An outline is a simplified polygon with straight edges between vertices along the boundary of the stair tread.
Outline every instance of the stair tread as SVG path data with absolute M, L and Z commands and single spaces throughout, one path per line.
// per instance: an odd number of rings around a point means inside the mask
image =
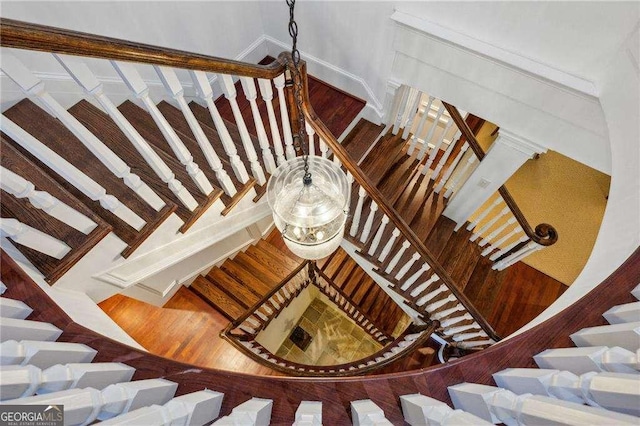
M 358 121 L 354 127 L 344 139 L 341 144 L 346 150 L 355 162 L 358 162 L 378 136 L 383 131 L 384 127 L 383 125 L 377 125 L 363 118 Z
M 360 306 L 362 311 L 363 312 L 372 317 L 371 312 L 372 308 L 378 298 L 379 292 L 383 290 L 374 282 L 371 286 L 364 300 L 360 302 Z
M 189 288 L 204 299 L 225 316 L 231 320 L 235 320 L 239 318 L 244 314 L 245 310 L 237 301 L 229 296 L 223 291 L 217 287 L 206 278 L 199 275 Z
M 404 154 L 402 149 L 406 143 L 401 139 L 401 134 L 393 135 L 390 131 L 382 137 L 374 149 L 370 151 L 361 164 L 361 168 L 376 186 L 383 178 L 399 157 Z
M 182 112 L 177 108 L 163 100 L 157 106 L 167 120 L 175 130 L 186 137 L 182 139 L 192 155 L 196 164 L 198 164 L 212 184 L 217 184 L 218 180 L 215 173 L 209 164 L 193 133 Z M 215 130 L 206 125 L 201 127 L 204 133 L 221 162 L 237 191 L 235 195 L 231 197 L 224 193 L 220 196 L 226 207 L 225 213 L 231 210 L 249 191 L 256 183 L 255 179 L 251 178 L 245 184 L 238 180 L 233 171 L 218 135 Z
M 280 281 L 285 279 L 295 268 L 292 264 L 282 264 L 279 259 L 269 252 L 258 246 L 250 246 L 245 253 L 255 259 L 279 277 Z
M 338 248 L 334 253 L 328 263 L 324 264 L 323 270 L 324 274 L 333 280 L 334 276 L 339 272 L 344 262 L 346 262 L 349 257 L 347 253 L 342 248 Z
M 3 167 L 17 174 L 30 181 L 35 187 L 35 191 L 44 191 L 93 221 L 97 225 L 89 234 L 85 234 L 46 213 L 42 210 L 36 208 L 25 198 L 17 198 L 12 195 L 2 191 L 1 217 L 6 218 L 14 218 L 25 224 L 65 242 L 72 250 L 61 259 L 56 259 L 38 251 L 14 242 L 13 243 L 31 262 L 42 273 L 49 284 L 53 284 L 58 279 L 76 263 L 103 238 L 111 231 L 111 227 L 103 220 L 41 169 L 14 148 L 15 142 L 9 142 L 1 135 L 1 162 Z
M 159 194 L 166 204 L 160 211 L 156 211 L 124 184 L 122 180 L 109 171 L 63 124 L 29 100 L 24 99 L 5 112 L 6 116 L 88 176 L 105 188 L 108 194 L 112 195 L 147 223 L 139 232 L 113 214 L 100 206 L 99 202 L 92 200 L 25 150 L 14 144 L 19 151 L 50 176 L 77 199 L 87 206 L 112 227 L 113 232 L 129 246 L 121 253 L 125 257 L 131 254 L 173 211 L 176 207 L 173 203 Z M 108 133 L 99 127 L 91 131 L 103 140 Z M 151 186 L 151 182 L 146 176 L 139 174 L 143 181 Z M 131 165 L 129 157 L 125 156 L 126 162 Z M 112 150 L 114 144 L 106 143 Z M 87 101 L 80 101 L 85 104 L 90 105 Z M 134 173 L 139 171 L 132 168 Z
M 232 259 L 227 259 L 221 266 L 220 268 L 250 289 L 257 295 L 261 297 L 268 293 L 272 287 L 264 283 L 260 278 L 255 276 L 240 264 Z
M 448 240 L 454 232 L 455 222 L 441 215 L 438 218 L 432 230 L 428 236 L 425 242 L 426 247 L 430 250 L 433 255 L 437 258 L 444 249 Z
M 168 143 L 150 115 L 146 111 L 130 101 L 125 101 L 118 108 L 128 121 L 149 144 L 173 172 L 176 178 L 194 198 L 199 206 L 192 212 L 182 204 L 171 191 L 166 184 L 156 177 L 158 184 L 157 192 L 161 191 L 167 198 L 172 199 L 177 206 L 176 213 L 185 223 L 180 232 L 185 232 L 222 194 L 222 190 L 216 186 L 216 181 L 210 182 L 214 190 L 208 195 L 203 194 L 189 175 L 184 167 L 175 157 Z M 136 155 L 141 160 L 139 166 L 149 168 L 140 155 Z M 183 134 L 176 132 L 183 142 L 189 139 Z M 120 136 L 126 141 L 126 136 L 120 132 Z M 150 169 L 151 177 L 155 175 Z M 202 165 L 198 164 L 199 168 L 203 169 Z M 113 127 L 116 124 L 112 122 Z
M 282 280 L 282 278 L 266 265 L 261 263 L 260 261 L 249 255 L 244 252 L 240 252 L 235 255 L 234 261 L 246 268 L 250 273 L 260 279 L 263 283 L 267 284 L 271 289 L 278 285 Z
M 247 287 L 242 284 L 229 275 L 223 270 L 217 267 L 213 267 L 207 274 L 207 278 L 231 297 L 238 301 L 239 304 L 246 308 L 249 308 L 255 305 L 261 298 L 253 292 Z
M 269 252 L 272 255 L 281 261 L 289 268 L 295 269 L 302 263 L 302 259 L 299 258 L 295 259 L 293 254 L 289 255 L 290 254 L 284 252 L 277 247 L 262 239 L 259 239 L 256 245 L 262 249 Z
M 374 281 L 367 275 L 365 274 L 361 280 L 357 284 L 355 293 L 353 294 L 352 299 L 359 307 L 365 297 L 368 293 L 372 285 L 375 285 Z
M 353 296 L 358 287 L 359 283 L 367 273 L 361 268 L 357 268 L 351 275 L 348 280 L 342 288 L 343 292 L 353 300 Z

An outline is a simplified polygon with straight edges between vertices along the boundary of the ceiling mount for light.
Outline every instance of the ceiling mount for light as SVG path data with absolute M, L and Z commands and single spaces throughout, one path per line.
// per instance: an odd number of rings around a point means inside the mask
M 297 132 L 293 135 L 296 148 L 303 155 L 280 165 L 270 178 L 267 188 L 267 199 L 272 210 L 275 224 L 282 234 L 285 244 L 295 254 L 303 259 L 316 260 L 326 257 L 338 248 L 343 237 L 348 209 L 350 187 L 346 175 L 338 165 L 324 158 L 316 156 L 309 156 L 304 143 L 306 135 L 302 101 L 303 97 L 299 65 L 300 56 L 296 46 L 298 29 L 294 17 L 295 0 L 287 0 L 290 10 L 289 32 L 292 38 L 292 63 L 289 70 L 294 78 L 294 91 L 295 105 L 299 119 Z

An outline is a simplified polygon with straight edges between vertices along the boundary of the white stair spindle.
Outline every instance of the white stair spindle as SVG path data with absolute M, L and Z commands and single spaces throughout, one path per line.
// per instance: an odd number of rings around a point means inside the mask
M 612 347 L 603 352 L 600 363 L 604 371 L 624 373 L 632 373 L 637 374 L 640 369 L 640 351 L 632 352 L 620 347 Z
M 353 426 L 393 426 L 386 418 L 382 409 L 379 407 L 369 399 L 365 400 L 351 401 L 351 414 Z
M 441 321 L 441 327 L 445 327 L 443 328 L 449 327 L 463 321 L 469 321 L 473 320 L 473 318 L 468 312 L 463 315 L 456 317 L 451 318 Z
M 490 339 L 486 339 L 482 340 L 464 341 L 458 342 L 458 346 L 464 349 L 469 349 L 479 347 L 487 347 L 492 345 L 496 343 L 494 340 Z
M 481 228 L 475 229 L 472 235 L 469 240 L 473 242 L 479 237 L 484 235 L 486 231 L 487 231 L 499 220 L 504 216 L 510 212 L 510 208 L 507 206 L 502 209 L 501 211 L 485 224 Z
M 410 109 L 408 111 L 408 117 L 404 127 L 402 138 L 407 139 L 412 128 L 419 111 L 419 107 L 421 99 L 421 93 L 416 89 L 412 89 L 415 94 L 412 98 L 413 98 Z
M 430 177 L 431 180 L 436 181 L 454 148 L 457 142 L 461 135 L 461 131 L 458 130 L 449 142 L 448 146 L 433 172 Z
M 495 263 L 492 267 L 492 269 L 497 270 L 503 270 L 538 250 L 540 250 L 545 247 L 532 241 L 522 248 L 504 259 L 500 261 Z
M 54 54 L 58 61 L 84 90 L 87 94 L 93 96 L 126 136 L 138 152 L 161 180 L 166 183 L 170 189 L 186 207 L 193 211 L 197 207 L 197 203 L 190 193 L 185 189 L 180 181 L 176 180 L 174 174 L 161 158 L 122 114 L 104 92 L 103 86 L 97 79 L 85 63 L 67 56 Z M 144 193 L 137 193 L 158 211 L 166 204 L 153 192 L 154 197 L 151 201 L 147 200 L 148 196 Z
M 258 79 L 258 83 L 261 95 L 266 105 L 273 145 L 277 163 L 278 166 L 286 161 L 284 153 L 283 145 L 272 101 L 273 101 L 273 90 L 271 80 L 265 79 Z
M 603 365 L 603 360 L 609 348 L 605 346 L 592 346 L 594 347 L 564 348 L 548 349 L 534 356 L 534 360 L 539 368 L 547 369 L 566 370 L 578 375 L 593 371 L 605 371 Z
M 278 93 L 281 120 L 283 131 L 285 147 L 285 155 L 287 160 L 291 160 L 297 156 L 293 147 L 293 140 L 291 131 L 291 127 L 288 114 L 285 93 L 284 95 L 285 80 L 284 73 L 274 78 L 274 84 Z
M 478 244 L 481 248 L 485 246 L 505 229 L 509 226 L 514 224 L 518 220 L 514 217 L 511 217 L 504 223 L 493 231 L 488 235 L 481 240 Z
M 445 108 L 443 104 L 441 104 L 437 112 L 433 122 L 426 136 L 425 137 L 423 145 L 417 157 L 421 161 L 425 156 L 429 148 L 429 144 L 435 132 L 435 130 L 438 126 L 440 118 L 444 112 Z
M 0 167 L 0 174 L 2 178 L 0 181 L 0 188 L 10 194 L 18 198 L 27 198 L 33 207 L 42 210 L 51 216 L 85 234 L 89 234 L 97 225 L 95 222 L 59 200 L 47 192 L 41 191 L 37 191 L 33 183 L 14 173 L 10 170 Z
M 375 215 L 378 209 L 378 205 L 372 199 L 368 216 L 359 239 L 363 244 L 367 241 L 372 228 Z
M 57 259 L 61 259 L 72 249 L 67 244 L 41 231 L 12 218 L 0 218 L 0 236 L 9 238 L 15 242 Z
M 420 306 L 428 301 L 433 299 L 442 293 L 447 292 L 448 288 L 445 284 L 441 284 L 440 286 L 431 292 L 425 295 L 415 302 Z M 440 278 L 434 273 L 430 278 L 425 284 L 427 284 L 422 290 L 418 291 L 418 288 L 411 292 L 410 294 L 414 297 L 418 295 L 427 288 L 434 282 Z
M 462 147 L 460 151 L 449 166 L 438 184 L 434 189 L 435 193 L 439 194 L 440 192 L 449 181 L 449 180 L 456 168 L 458 164 L 468 149 L 469 146 L 467 142 L 465 142 Z
M 496 249 L 500 249 L 500 246 L 517 234 L 524 232 L 518 223 L 511 231 L 504 235 L 504 236 L 494 243 L 489 244 L 489 246 L 481 253 L 482 257 L 487 255 Z
M 218 80 L 225 97 L 229 101 L 245 152 L 250 163 L 251 171 L 259 186 L 266 184 L 266 177 L 258 158 L 254 145 L 243 118 L 236 99 L 237 93 L 231 76 L 223 74 L 218 74 Z
M 407 240 L 406 240 L 402 243 L 401 247 L 389 263 L 385 269 L 385 273 L 389 274 L 390 273 L 391 273 L 396 266 L 397 265 L 404 254 L 405 251 L 409 248 L 410 244 L 411 243 Z
M 476 162 L 477 158 L 475 155 L 471 155 L 468 159 L 463 165 L 459 173 L 455 175 L 452 180 L 451 184 L 445 193 L 444 197 L 449 198 L 453 195 L 464 182 L 462 180 L 465 176 L 467 172 L 472 166 Z
M 165 404 L 174 396 L 178 386 L 177 384 L 168 380 L 160 378 L 156 378 L 113 384 L 108 386 L 101 391 L 102 401 L 102 406 L 98 415 L 97 419 L 102 421 L 137 409 L 152 404 Z
M 390 253 L 396 240 L 400 234 L 400 229 L 396 228 L 393 229 L 391 237 L 387 243 L 383 248 L 378 259 L 382 263 Z
M 429 172 L 432 164 L 440 150 L 444 142 L 444 138 L 453 124 L 453 120 L 452 119 L 447 122 L 444 130 L 442 132 L 440 137 L 438 141 L 434 146 L 433 150 L 432 150 L 426 163 L 422 169 L 422 174 L 425 175 Z M 444 159 L 444 153 L 443 156 Z
M 64 124 L 89 151 L 117 177 L 123 179 L 124 183 L 156 210 L 159 211 L 165 204 L 138 176 L 132 173 L 128 165 L 121 159 L 84 126 L 49 94 L 45 90 L 44 84 L 40 81 L 20 62 L 13 55 L 3 52 L 2 70 L 27 94 L 38 100 L 44 107 Z
M 435 399 L 419 394 L 412 395 L 404 395 L 400 397 L 403 414 L 405 422 L 412 426 L 441 426 L 452 425 L 461 426 L 465 425 L 474 426 L 481 426 L 493 424 L 462 410 L 454 410 L 444 403 Z
M 2 116 L 0 123 L 0 128 L 15 141 L 50 168 L 91 199 L 99 202 L 101 206 L 111 212 L 130 226 L 138 231 L 143 228 L 145 224 L 144 220 L 114 197 L 114 196 L 107 194 L 105 189 L 74 166 L 32 136 L 6 117 Z
M 22 339 L 34 341 L 55 341 L 62 334 L 62 330 L 52 324 L 38 321 L 10 318 L 2 318 L 0 325 L 0 342 Z M 3 219 L 0 219 L 0 226 L 4 227 L 4 221 L 8 219 Z
M 192 80 L 197 89 L 199 95 L 205 102 L 226 154 L 229 158 L 230 163 L 236 177 L 241 183 L 246 183 L 250 180 L 244 164 L 238 154 L 235 144 L 230 135 L 226 125 L 219 112 L 213 99 L 213 91 L 205 72 L 199 71 L 192 71 L 190 73 Z
M 447 328 L 444 329 L 443 333 L 448 336 L 459 335 L 465 331 L 476 330 L 480 329 L 480 326 L 476 323 L 474 322 L 472 323 L 460 326 Z
M 406 274 L 421 257 L 420 253 L 415 252 L 412 256 L 410 260 L 399 270 L 395 277 L 397 280 L 401 280 Z
M 449 303 L 457 301 L 457 298 L 452 294 L 449 295 L 449 296 L 433 303 L 425 307 L 425 311 L 429 312 L 433 312 L 444 306 Z
M 451 308 L 446 309 L 436 313 L 430 316 L 432 320 L 433 319 L 441 320 L 456 312 L 459 312 L 466 311 L 465 307 L 461 304 L 457 304 L 457 305 Z
M 162 406 L 170 413 L 176 413 L 171 416 L 175 424 L 194 425 L 202 425 L 209 424 L 219 416 L 224 394 L 219 392 L 205 389 L 205 390 L 194 392 L 175 397 Z M 182 413 L 179 421 L 176 414 Z
M 631 303 L 620 305 L 615 306 L 603 313 L 603 315 L 609 324 L 618 324 L 631 322 L 635 322 L 640 320 L 640 302 Z
M 350 236 L 354 237 L 357 235 L 359 227 L 365 196 L 366 198 L 366 192 L 363 187 L 359 187 L 358 192 L 358 199 L 357 203 L 352 220 L 351 226 L 349 232 Z
M 268 426 L 270 423 L 273 404 L 273 400 L 253 397 L 253 398 L 235 407 L 229 416 L 222 417 L 212 424 L 220 426 L 225 425 L 233 426 L 237 425 L 250 426 Z
M 275 171 L 276 167 L 275 160 L 271 151 L 269 142 L 259 109 L 257 103 L 257 90 L 253 78 L 247 77 L 240 77 L 241 84 L 246 98 L 249 102 L 256 130 L 257 136 L 262 153 L 262 156 L 266 171 L 271 174 Z
M 404 116 L 407 102 L 410 92 L 410 87 L 402 84 L 396 93 L 396 95 L 399 99 L 397 113 L 395 117 L 392 117 L 393 121 L 392 135 L 397 135 L 399 130 L 402 126 L 402 120 Z
M 621 347 L 630 351 L 638 351 L 640 348 L 640 320 L 635 322 L 623 323 L 609 325 L 590 327 L 582 329 L 570 335 L 570 337 L 576 346 L 584 347 L 585 346 L 607 346 L 611 347 L 616 346 Z
M 19 342 L 14 340 L 0 343 L 0 365 L 25 365 L 29 364 L 44 369 L 57 364 L 70 363 L 90 363 L 98 352 L 83 344 L 62 342 L 40 341 L 33 341 L 23 340 Z
M 237 192 L 233 183 L 224 169 L 221 161 L 204 132 L 198 121 L 189 107 L 187 102 L 184 97 L 184 90 L 174 70 L 171 68 L 163 66 L 154 66 L 165 87 L 171 94 L 173 98 L 177 103 L 186 121 L 209 165 L 214 172 L 221 187 L 227 195 L 232 196 Z
M 466 229 L 469 231 L 473 230 L 493 209 L 503 202 L 502 197 L 498 195 L 496 199 L 477 216 L 474 220 L 470 222 Z
M 127 86 L 144 105 L 176 157 L 185 168 L 191 178 L 203 194 L 208 195 L 213 191 L 213 188 L 204 174 L 193 160 L 193 157 L 178 135 L 162 114 L 150 96 L 148 87 L 132 63 L 127 62 L 111 61 L 111 63 Z
M 20 300 L 11 299 L 3 297 L 0 297 L 0 318 L 5 318 L 24 319 L 28 317 L 34 310 Z
M 506 246 L 502 249 L 491 255 L 489 259 L 493 261 L 494 261 L 505 254 L 518 245 L 525 242 L 529 240 L 529 238 L 525 233 L 521 236 L 515 241 Z
M 431 108 L 432 102 L 436 99 L 432 96 L 429 96 L 427 105 L 424 110 L 415 133 L 412 136 L 409 147 L 407 151 L 407 155 L 412 155 L 415 150 L 420 136 L 423 132 L 425 124 L 429 115 L 429 112 Z
M 322 401 L 301 401 L 301 402 L 295 414 L 295 421 L 292 426 L 322 426 Z
M 405 291 L 413 285 L 419 278 L 424 273 L 429 270 L 430 270 L 430 267 L 428 263 L 423 263 L 423 264 L 419 270 L 417 271 L 410 277 L 404 281 L 401 287 L 401 290 Z
M 367 253 L 372 257 L 375 253 L 380 243 L 386 227 L 390 220 L 386 214 L 381 218 L 381 223 L 377 230 L 373 240 L 369 248 Z
M 107 362 L 105 363 L 71 363 L 63 365 L 59 364 L 55 365 L 43 370 L 41 376 L 41 382 L 34 391 L 37 394 L 50 393 L 72 388 L 84 388 L 89 387 L 101 390 L 112 384 L 130 381 L 136 369 L 121 363 Z
M 309 122 L 305 121 L 305 131 L 308 136 L 308 151 L 307 151 L 309 156 L 314 156 L 316 155 L 315 144 L 315 131 Z
M 323 138 L 318 135 L 319 143 L 319 147 L 321 155 L 324 159 L 328 157 L 328 146 L 326 142 Z M 337 162 L 339 166 L 339 160 L 335 155 L 334 162 Z

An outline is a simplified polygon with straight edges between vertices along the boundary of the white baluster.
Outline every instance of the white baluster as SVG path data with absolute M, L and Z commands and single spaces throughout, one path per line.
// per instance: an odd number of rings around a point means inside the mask
M 232 110 L 245 152 L 249 161 L 253 176 L 259 185 L 264 185 L 267 181 L 263 170 L 258 160 L 254 145 L 243 118 L 236 99 L 237 94 L 232 77 L 228 75 L 221 74 L 217 77 L 225 97 L 229 102 Z
M 591 346 L 606 346 L 613 347 L 618 346 L 628 350 L 638 352 L 640 349 L 640 320 L 632 322 L 607 325 L 584 328 L 574 333 L 569 336 L 576 346 L 582 347 Z
M 390 273 L 391 273 L 398 263 L 410 245 L 410 242 L 406 239 L 402 244 L 400 249 L 395 255 L 385 269 L 385 273 L 389 274 Z
M 510 225 L 514 224 L 518 220 L 514 217 L 511 217 L 504 223 L 493 231 L 488 235 L 481 240 L 478 244 L 480 247 L 484 247 L 486 245 Z
M 367 240 L 371 231 L 376 211 L 378 210 L 378 205 L 372 199 L 370 207 L 370 211 L 364 226 L 359 240 L 364 244 Z
M 466 312 L 466 311 L 465 307 L 461 304 L 457 304 L 456 306 L 447 309 L 436 313 L 432 315 L 431 316 L 432 319 L 443 320 L 441 319 L 446 318 L 450 315 L 456 312 Z
M 62 342 L 40 341 L 30 341 L 24 340 L 19 342 L 15 341 L 7 341 L 0 343 L 0 365 L 32 365 L 42 369 L 50 367 L 57 364 L 66 363 L 90 363 L 97 353 L 97 351 L 83 344 Z
M 462 180 L 465 175 L 472 165 L 476 162 L 477 158 L 475 155 L 471 155 L 461 168 L 460 173 L 456 174 L 451 183 L 444 196 L 445 198 L 449 198 L 464 182 Z
M 140 177 L 132 173 L 128 165 L 113 152 L 51 96 L 45 90 L 44 83 L 40 82 L 30 71 L 11 54 L 3 52 L 2 63 L 2 69 L 12 80 L 18 84 L 25 93 L 34 97 L 50 112 L 64 124 L 92 154 L 116 176 L 121 179 L 131 189 L 157 211 L 164 208 L 165 202 L 143 182 Z
M 35 190 L 33 183 L 27 180 L 7 169 L 0 167 L 0 174 L 2 178 L 0 181 L 0 188 L 18 198 L 27 198 L 34 207 L 42 210 L 53 217 L 85 234 L 89 234 L 97 225 L 94 221 L 65 204 L 47 192 Z
M 443 328 L 449 327 L 463 321 L 468 321 L 473 320 L 473 318 L 468 312 L 463 315 L 456 317 L 451 318 L 441 321 L 441 327 L 445 327 Z
M 427 425 L 432 426 L 457 425 L 481 426 L 493 424 L 464 411 L 451 409 L 447 404 L 432 398 L 418 394 L 413 395 L 404 395 L 400 397 L 405 422 L 412 426 L 423 426 Z
M 499 249 L 501 245 L 510 239 L 517 234 L 524 232 L 520 225 L 516 225 L 511 231 L 506 234 L 496 242 L 489 245 L 480 255 L 485 256 L 492 252 L 495 249 Z
M 236 425 L 259 426 L 265 426 L 270 424 L 273 401 L 270 399 L 255 398 L 255 397 L 235 407 L 232 411 L 230 415 L 221 418 L 214 422 L 213 425 Z
M 425 263 L 424 263 L 418 271 L 416 271 L 413 275 L 403 282 L 402 287 L 401 285 L 401 290 L 405 291 L 413 285 L 418 279 L 421 275 L 430 269 L 430 268 L 429 264 Z
M 351 401 L 351 415 L 354 426 L 365 426 L 369 425 L 384 426 L 392 426 L 392 423 L 388 421 L 385 417 L 383 410 L 369 399 L 364 400 Z
M 463 332 L 471 330 L 476 330 L 480 329 L 480 327 L 476 322 L 464 325 L 455 327 L 447 328 L 444 329 L 443 333 L 448 336 L 456 335 Z
M 500 261 L 495 263 L 492 267 L 492 269 L 501 271 L 524 258 L 525 257 L 545 247 L 532 241 L 528 244 L 519 250 Z
M 417 155 L 418 160 L 422 160 L 425 156 L 429 147 L 429 143 L 431 140 L 439 123 L 440 118 L 444 112 L 445 108 L 443 104 L 441 104 L 437 112 L 433 122 L 426 136 L 425 137 L 423 145 L 420 150 L 418 156 Z
M 213 99 L 213 90 L 205 73 L 201 71 L 189 71 L 194 83 L 197 88 L 199 96 L 205 101 L 209 112 L 224 149 L 228 157 L 235 175 L 240 182 L 246 183 L 250 180 L 244 164 L 238 154 L 235 144 L 230 135 L 225 123 L 218 110 Z
M 274 84 L 278 93 L 279 105 L 284 138 L 285 146 L 285 155 L 287 160 L 291 160 L 297 156 L 293 147 L 293 141 L 287 108 L 286 98 L 284 92 L 285 80 L 284 73 L 274 78 Z
M 145 226 L 145 221 L 132 211 L 113 196 L 106 193 L 105 189 L 72 165 L 21 128 L 16 124 L 3 115 L 0 124 L 0 128 L 15 141 L 50 168 L 91 199 L 99 202 L 101 206 L 111 212 L 134 229 L 139 230 Z
M 184 97 L 184 90 L 175 72 L 172 68 L 161 66 L 154 67 L 165 87 L 171 94 L 173 98 L 177 103 L 209 165 L 214 172 L 221 187 L 227 195 L 232 196 L 236 194 L 236 189 L 224 168 L 221 161 L 204 132 L 198 121 L 189 107 L 187 102 Z
M 249 102 L 251 108 L 257 135 L 260 146 L 262 151 L 262 155 L 266 171 L 271 174 L 275 171 L 276 167 L 275 160 L 271 152 L 269 142 L 257 104 L 257 92 L 254 80 L 249 77 L 240 77 L 241 84 L 246 98 Z
M 457 342 L 459 342 L 474 339 L 476 338 L 487 337 L 486 333 L 483 332 L 485 331 L 479 330 L 481 331 L 470 333 L 458 334 L 453 336 L 453 340 Z
M 481 227 L 477 229 L 474 229 L 472 236 L 468 239 L 473 242 L 474 241 L 481 236 L 487 231 L 499 220 L 504 216 L 510 212 L 509 206 L 505 207 L 496 215 Z
M 421 258 L 420 254 L 416 252 L 412 256 L 410 260 L 399 270 L 395 277 L 397 280 L 401 280 L 416 262 Z
M 412 136 L 409 147 L 407 151 L 407 155 L 412 155 L 417 145 L 419 137 L 422 133 L 430 111 L 432 103 L 436 98 L 432 96 L 429 96 L 427 105 L 424 110 L 415 133 Z
M 412 95 L 410 103 L 410 107 L 408 111 L 407 110 L 408 115 L 407 119 L 405 123 L 402 138 L 405 139 L 408 137 L 416 117 L 419 110 L 419 106 L 421 98 L 421 93 L 416 89 L 412 89 Z
M 308 136 L 308 153 L 311 157 L 316 155 L 315 146 L 315 138 L 314 140 L 315 131 L 309 122 L 305 121 L 305 130 Z
M 456 168 L 458 164 L 468 149 L 469 146 L 467 142 L 465 142 L 462 147 L 460 151 L 447 169 L 437 186 L 433 189 L 435 193 L 440 193 L 440 192 L 448 182 L 453 172 Z
M 368 253 L 371 257 L 374 255 L 379 245 L 385 230 L 386 226 L 390 220 L 386 214 L 382 218 L 381 223 L 379 227 L 369 248 Z
M 435 158 L 440 151 L 441 146 L 444 142 L 444 137 L 449 131 L 453 123 L 451 118 L 447 123 L 444 130 L 442 132 L 440 137 L 438 141 L 434 146 L 433 151 L 432 149 L 427 161 L 422 170 L 422 174 L 425 175 L 429 172 Z M 443 157 L 444 159 L 444 154 Z
M 328 156 L 328 146 L 325 140 L 318 135 L 319 143 L 319 147 L 321 154 L 322 158 L 327 158 Z M 339 164 L 339 160 L 334 155 L 334 162 L 338 162 Z
M 430 177 L 431 180 L 436 181 L 440 173 L 447 161 L 457 142 L 461 135 L 460 129 L 454 135 L 450 141 L 448 147 L 443 155 L 439 161 L 436 167 Z
M 382 263 L 390 253 L 393 246 L 397 238 L 400 234 L 400 231 L 397 227 L 393 229 L 391 237 L 387 243 L 384 247 L 378 259 Z
M 484 210 L 472 221 L 469 224 L 466 229 L 470 231 L 476 227 L 493 209 L 503 202 L 503 199 L 498 194 L 498 197 Z
M 207 178 L 194 161 L 192 156 L 188 149 L 168 122 L 149 95 L 149 89 L 132 63 L 126 62 L 110 61 L 127 86 L 142 102 L 178 160 L 185 168 L 191 178 L 204 195 L 208 195 L 214 190 Z
M 318 401 L 301 401 L 297 410 L 295 414 L 295 421 L 293 426 L 322 426 L 322 402 Z
M 284 154 L 283 143 L 281 137 L 272 102 L 273 98 L 273 91 L 271 83 L 271 80 L 265 79 L 258 79 L 258 83 L 261 95 L 266 105 L 272 139 L 275 154 L 277 163 L 278 166 L 286 161 Z
M 363 187 L 359 187 L 358 194 L 358 199 L 355 211 L 353 217 L 349 233 L 354 238 L 357 234 L 361 217 L 364 200 L 366 193 L 365 189 Z
M 425 310 L 428 312 L 433 312 L 443 306 L 451 302 L 453 302 L 457 300 L 455 296 L 451 293 L 449 296 L 445 298 L 426 306 Z
M 393 121 L 393 125 L 392 134 L 396 136 L 398 132 L 402 125 L 402 120 L 404 116 L 407 102 L 410 92 L 410 87 L 405 85 L 401 85 L 396 95 L 399 99 L 398 108 L 396 116 L 391 118 L 395 121 Z
M 72 249 L 67 244 L 47 234 L 29 226 L 15 219 L 9 218 L 0 218 L 0 236 L 9 238 L 15 242 L 40 252 L 57 259 L 61 259 Z
M 433 299 L 437 296 L 449 290 L 445 284 L 441 284 L 438 288 L 422 297 L 416 301 L 416 305 L 420 306 Z M 428 284 L 426 288 L 434 282 L 440 278 L 434 273 L 428 282 Z M 415 292 L 415 294 L 411 293 L 414 297 L 421 293 L 421 291 Z
M 459 342 L 457 343 L 458 347 L 465 349 L 470 349 L 472 348 L 484 346 L 485 347 L 490 346 L 496 343 L 494 340 L 490 339 L 485 339 L 481 340 L 465 341 Z
M 508 245 L 502 249 L 493 254 L 489 259 L 493 261 L 494 261 L 505 254 L 518 245 L 529 240 L 529 237 L 525 234 L 524 234 L 517 240 Z

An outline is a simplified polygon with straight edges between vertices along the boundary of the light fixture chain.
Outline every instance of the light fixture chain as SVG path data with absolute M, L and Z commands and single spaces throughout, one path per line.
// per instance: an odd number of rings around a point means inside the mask
M 290 19 L 288 27 L 290 35 L 292 39 L 292 50 L 291 55 L 294 69 L 290 69 L 294 82 L 294 95 L 298 117 L 298 132 L 294 136 L 296 148 L 302 152 L 304 161 L 304 171 L 303 182 L 307 185 L 311 184 L 311 175 L 309 171 L 308 157 L 309 153 L 305 146 L 306 132 L 305 125 L 305 121 L 303 113 L 303 95 L 302 80 L 299 66 L 300 58 L 300 54 L 297 48 L 297 43 L 298 27 L 294 17 L 295 0 L 285 0 L 290 9 Z

